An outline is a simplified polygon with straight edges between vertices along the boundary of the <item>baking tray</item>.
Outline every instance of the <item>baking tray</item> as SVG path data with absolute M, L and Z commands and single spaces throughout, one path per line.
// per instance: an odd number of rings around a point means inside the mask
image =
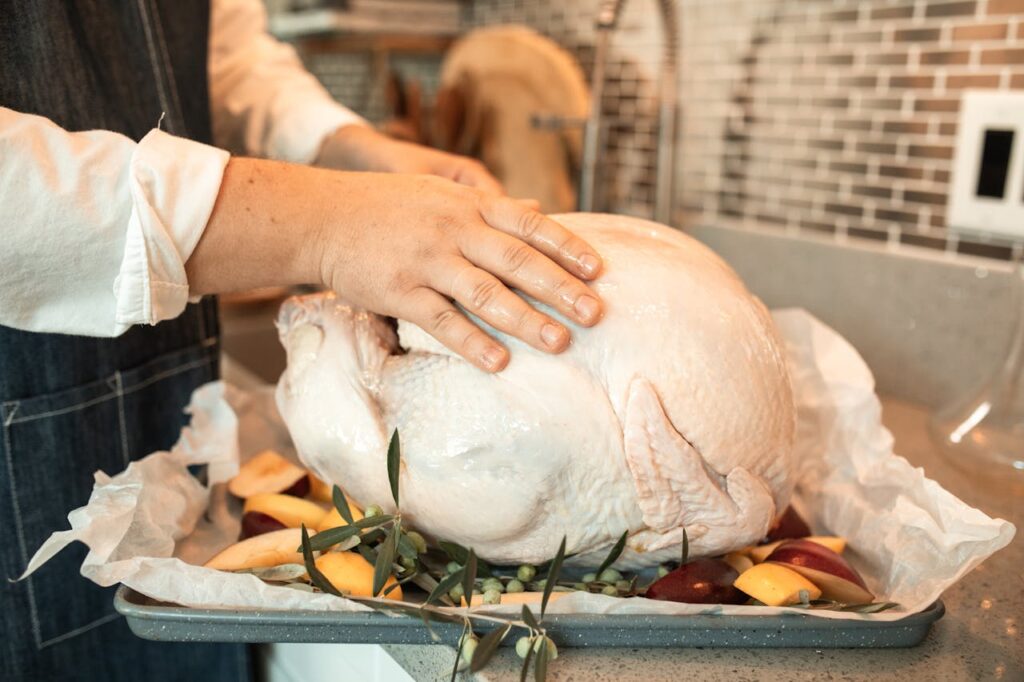
M 544 623 L 549 635 L 559 646 L 589 647 L 822 648 L 898 648 L 920 645 L 934 623 L 945 614 L 943 602 L 937 601 L 926 610 L 897 621 L 838 620 L 796 615 L 771 616 L 549 615 Z M 395 617 L 380 613 L 354 613 L 311 611 L 194 609 L 154 601 L 122 585 L 115 594 L 115 609 L 126 617 L 130 629 L 141 638 L 162 641 L 222 642 L 267 642 L 429 644 L 434 641 L 421 620 L 411 617 Z M 431 623 L 443 642 L 455 642 L 461 633 L 461 624 Z M 504 645 L 514 644 L 516 637 L 507 637 Z

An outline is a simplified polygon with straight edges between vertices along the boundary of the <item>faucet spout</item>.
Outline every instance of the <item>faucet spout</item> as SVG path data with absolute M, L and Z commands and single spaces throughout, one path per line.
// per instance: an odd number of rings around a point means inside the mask
M 675 130 L 677 113 L 676 94 L 677 90 L 678 32 L 677 9 L 675 0 L 658 0 L 663 33 L 663 48 L 658 93 L 658 131 L 654 217 L 656 221 L 667 224 L 671 222 L 674 185 Z M 589 116 L 585 129 L 580 176 L 579 211 L 594 211 L 597 203 L 597 165 L 603 129 L 602 101 L 606 77 L 607 58 L 612 34 L 617 28 L 626 0 L 604 0 L 599 7 L 596 23 L 596 36 L 591 88 L 591 103 Z

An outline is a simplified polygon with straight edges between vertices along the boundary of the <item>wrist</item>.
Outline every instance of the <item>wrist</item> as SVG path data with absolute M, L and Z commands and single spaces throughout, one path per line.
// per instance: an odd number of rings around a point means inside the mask
M 351 124 L 339 128 L 326 138 L 315 161 L 315 165 L 338 170 L 361 171 L 390 171 L 381 161 L 380 149 L 391 140 L 367 125 Z

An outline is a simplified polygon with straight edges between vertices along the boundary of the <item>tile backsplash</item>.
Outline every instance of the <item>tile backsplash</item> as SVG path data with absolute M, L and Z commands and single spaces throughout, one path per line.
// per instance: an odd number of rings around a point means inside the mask
M 680 0 L 680 131 L 677 149 L 676 204 L 680 224 L 719 225 L 844 240 L 865 239 L 1005 259 L 1017 254 L 1022 245 L 960 238 L 947 232 L 945 215 L 961 95 L 968 88 L 1024 90 L 1024 0 Z M 652 211 L 656 141 L 656 94 L 660 32 L 654 0 L 632 0 L 613 43 L 604 108 L 610 122 L 600 195 L 605 209 L 641 215 Z M 478 0 L 463 4 L 464 28 L 503 22 L 527 23 L 576 54 L 587 74 L 592 63 L 593 25 L 599 0 Z M 358 91 L 370 70 L 353 56 L 318 57 L 311 66 L 340 99 L 361 108 Z M 412 68 L 430 86 L 429 74 L 438 64 L 427 60 Z

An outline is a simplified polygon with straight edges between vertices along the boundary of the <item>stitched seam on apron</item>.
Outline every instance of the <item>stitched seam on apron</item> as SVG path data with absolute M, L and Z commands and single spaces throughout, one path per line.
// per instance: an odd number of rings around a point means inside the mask
M 129 465 L 130 459 L 127 435 L 126 419 L 124 408 L 124 394 L 122 376 L 120 371 L 116 371 L 115 375 L 117 404 L 122 458 L 125 468 Z
M 136 0 L 136 4 L 139 9 L 142 22 L 155 83 L 157 87 L 158 95 L 162 107 L 166 113 L 171 110 L 168 99 L 158 65 L 158 59 L 155 53 L 152 31 L 149 18 L 149 12 L 146 6 L 145 0 Z M 167 125 L 168 132 L 173 133 L 177 133 L 177 121 L 169 119 Z
M 117 397 L 117 391 L 78 404 L 55 410 L 23 417 L 10 419 L 8 426 L 64 414 L 107 401 Z M 122 392 L 122 395 L 129 395 L 156 382 L 177 374 L 191 370 L 213 361 L 212 357 L 201 358 L 154 375 Z
M 149 16 L 153 18 L 152 22 L 156 38 L 164 58 L 162 64 L 167 83 L 179 122 L 182 128 L 182 134 L 187 135 L 185 120 L 181 107 L 173 71 L 173 67 L 167 49 L 162 26 L 157 9 L 153 3 L 153 0 L 142 0 L 148 3 L 152 11 Z
M 41 649 L 59 643 L 102 625 L 120 617 L 120 613 L 112 613 L 101 617 L 91 622 L 38 644 L 38 648 Z
M 4 430 L 4 439 L 5 459 L 8 470 L 8 479 L 12 505 L 14 512 L 15 527 L 22 565 L 27 567 L 28 561 L 27 545 L 24 534 L 21 509 L 18 500 L 13 461 L 13 457 L 10 438 L 10 426 L 14 423 L 14 419 L 5 419 Z M 41 629 L 38 616 L 32 578 L 30 577 L 25 580 L 29 599 L 29 612 L 32 630 L 37 647 L 41 647 Z M 11 414 L 17 410 L 17 404 Z

